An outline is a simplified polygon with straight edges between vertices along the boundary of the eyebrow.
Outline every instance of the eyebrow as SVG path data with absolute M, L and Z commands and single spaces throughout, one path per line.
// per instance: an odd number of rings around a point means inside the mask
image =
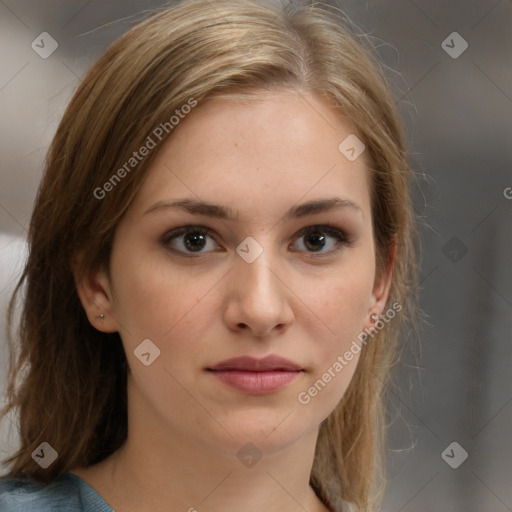
M 143 215 L 165 208 L 174 208 L 181 209 L 189 213 L 197 215 L 201 215 L 233 221 L 237 221 L 239 217 L 238 212 L 228 207 L 202 201 L 199 201 L 188 198 L 184 198 L 171 201 L 165 200 L 159 201 L 146 210 Z M 291 207 L 284 216 L 284 220 L 294 219 L 343 208 L 348 208 L 358 212 L 364 217 L 362 210 L 359 205 L 350 199 L 337 197 L 327 199 L 313 200 Z

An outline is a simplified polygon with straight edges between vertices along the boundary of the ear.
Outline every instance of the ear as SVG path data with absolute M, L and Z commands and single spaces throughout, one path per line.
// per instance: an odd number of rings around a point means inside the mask
M 370 328 L 374 323 L 371 319 L 371 315 L 376 314 L 380 317 L 384 313 L 384 309 L 388 300 L 391 287 L 393 271 L 395 260 L 396 250 L 397 244 L 395 239 L 390 247 L 386 264 L 384 269 L 381 269 L 376 275 L 372 292 L 369 304 L 367 320 L 365 322 L 364 328 Z
M 84 257 L 83 250 L 76 254 L 71 263 L 72 270 L 78 295 L 84 309 L 91 325 L 101 332 L 109 333 L 118 331 L 117 323 L 113 315 L 114 305 L 110 280 L 105 270 L 97 270 L 93 271 L 84 269 L 83 261 Z

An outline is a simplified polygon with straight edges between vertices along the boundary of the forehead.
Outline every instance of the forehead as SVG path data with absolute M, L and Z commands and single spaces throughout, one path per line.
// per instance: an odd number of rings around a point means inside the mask
M 136 208 L 148 207 L 148 202 L 187 196 L 202 200 L 230 205 L 239 212 L 241 221 L 246 216 L 263 216 L 279 206 L 289 206 L 293 203 L 338 195 L 348 196 L 369 212 L 369 187 L 366 151 L 352 162 L 340 149 L 340 143 L 357 135 L 357 129 L 323 98 L 303 92 L 276 91 L 262 93 L 247 100 L 236 98 L 212 98 L 196 106 L 194 110 L 182 118 L 168 139 L 160 146 L 136 201 Z

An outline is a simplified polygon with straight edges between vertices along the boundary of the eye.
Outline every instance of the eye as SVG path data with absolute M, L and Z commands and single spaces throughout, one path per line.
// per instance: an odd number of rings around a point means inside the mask
M 328 225 L 323 225 L 309 226 L 301 230 L 298 234 L 300 244 L 305 248 L 306 252 L 314 252 L 308 255 L 313 258 L 327 256 L 332 254 L 340 250 L 345 246 L 350 246 L 351 242 L 345 232 L 333 226 Z M 326 246 L 328 250 L 323 250 Z
M 205 252 L 210 252 L 207 250 L 203 251 L 203 249 L 208 248 L 208 238 L 213 239 L 210 229 L 200 226 L 185 226 L 166 233 L 161 239 L 161 243 L 172 250 L 177 252 L 184 253 L 188 255 L 197 254 L 201 254 Z M 214 242 L 210 244 L 210 250 L 215 250 L 219 246 Z
M 292 249 L 292 251 L 306 251 L 309 257 L 314 258 L 328 256 L 340 250 L 345 246 L 350 246 L 351 242 L 344 231 L 328 224 L 322 225 L 309 226 L 298 232 L 295 236 L 298 238 L 299 245 L 305 248 Z M 213 232 L 208 228 L 201 226 L 184 226 L 168 232 L 161 238 L 160 242 L 167 248 L 177 253 L 187 256 L 194 257 L 194 254 L 199 255 L 220 249 L 213 236 Z

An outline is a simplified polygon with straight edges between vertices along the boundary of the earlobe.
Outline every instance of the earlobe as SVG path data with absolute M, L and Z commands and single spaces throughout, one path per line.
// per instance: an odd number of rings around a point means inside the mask
M 117 323 L 113 315 L 114 307 L 109 278 L 105 270 L 93 270 L 85 268 L 83 262 L 83 251 L 74 257 L 71 265 L 78 296 L 91 325 L 100 331 L 105 333 L 118 331 Z

